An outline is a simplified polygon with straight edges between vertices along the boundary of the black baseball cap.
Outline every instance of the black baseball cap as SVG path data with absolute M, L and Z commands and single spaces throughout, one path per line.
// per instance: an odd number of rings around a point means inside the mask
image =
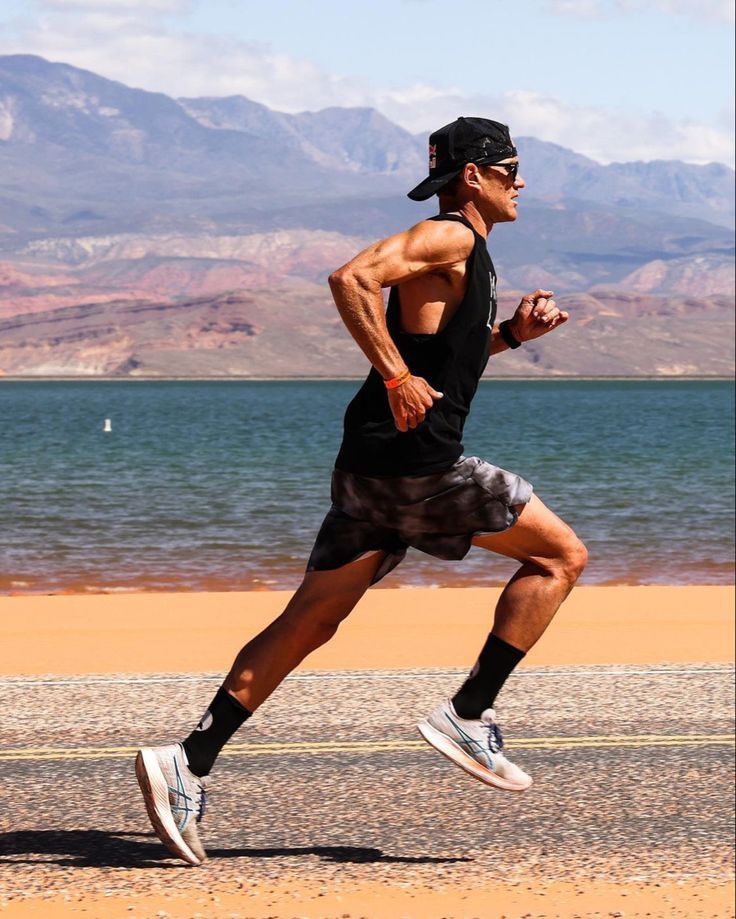
M 478 117 L 461 117 L 433 133 L 429 136 L 429 176 L 407 194 L 409 198 L 416 201 L 422 201 L 429 198 L 460 173 L 464 165 L 471 162 L 480 165 L 489 165 L 517 155 L 517 151 L 511 140 L 508 127 L 498 122 Z

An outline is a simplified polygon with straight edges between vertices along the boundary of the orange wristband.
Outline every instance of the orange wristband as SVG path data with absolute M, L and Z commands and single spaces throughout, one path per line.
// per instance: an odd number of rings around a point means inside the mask
M 411 372 L 407 369 L 401 374 L 389 380 L 384 380 L 384 384 L 387 389 L 392 389 L 397 388 L 405 383 L 411 376 Z

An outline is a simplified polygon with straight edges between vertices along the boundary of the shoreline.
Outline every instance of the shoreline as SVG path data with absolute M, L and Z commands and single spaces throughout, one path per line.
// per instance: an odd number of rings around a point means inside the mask
M 142 593 L 0 597 L 0 675 L 13 676 L 130 673 L 224 673 L 239 647 L 271 622 L 284 609 L 293 591 L 199 593 Z M 618 587 L 584 586 L 575 588 L 544 635 L 523 660 L 523 667 L 675 663 L 732 663 L 734 654 L 734 586 Z M 340 670 L 470 668 L 490 628 L 500 588 L 478 588 L 389 588 L 367 592 L 330 642 L 310 655 L 299 669 Z
M 0 375 L 0 383 L 9 382 L 78 382 L 82 381 L 99 382 L 294 382 L 352 382 L 364 380 L 366 373 L 353 376 L 264 376 L 236 375 L 203 377 L 143 375 L 130 376 L 88 375 L 22 375 L 24 376 Z M 590 381 L 615 382 L 665 381 L 676 382 L 733 382 L 734 376 L 708 375 L 690 375 L 588 376 L 567 374 L 537 376 L 519 375 L 483 376 L 479 383 L 487 382 Z
M 171 594 L 233 594 L 290 593 L 297 589 L 302 573 L 301 567 L 292 578 L 283 578 L 281 583 L 256 579 L 248 582 L 234 583 L 227 579 L 219 580 L 212 578 L 192 584 L 148 585 L 143 578 L 140 582 L 124 584 L 99 584 L 77 581 L 51 587 L 34 587 L 24 580 L 9 580 L 10 586 L 0 586 L 0 599 L 19 597 L 31 598 L 124 596 L 135 594 L 157 596 Z M 509 579 L 480 577 L 473 579 L 465 579 L 459 576 L 454 579 L 445 578 L 440 584 L 430 580 L 415 583 L 409 582 L 397 585 L 382 581 L 371 587 L 371 591 L 458 590 L 503 589 Z M 586 588 L 734 588 L 733 580 L 694 579 L 689 582 L 633 581 L 624 578 L 587 582 L 578 585 L 575 589 Z

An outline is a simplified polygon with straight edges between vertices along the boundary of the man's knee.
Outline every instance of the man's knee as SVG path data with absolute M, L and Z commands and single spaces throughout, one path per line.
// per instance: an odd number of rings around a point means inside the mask
M 331 637 L 337 630 L 340 625 L 349 615 L 354 607 L 354 604 L 335 601 L 331 603 L 322 603 L 318 604 L 310 611 L 309 618 L 313 626 Z
M 579 538 L 575 537 L 565 548 L 565 550 L 560 560 L 560 565 L 563 576 L 572 584 L 576 582 L 584 570 L 588 560 L 588 554 L 587 547 Z
M 309 626 L 317 630 L 334 634 L 338 627 L 351 612 L 359 599 L 355 591 L 337 586 L 331 590 L 325 589 L 326 585 L 315 581 L 307 576 L 287 607 L 286 613 L 304 626 Z

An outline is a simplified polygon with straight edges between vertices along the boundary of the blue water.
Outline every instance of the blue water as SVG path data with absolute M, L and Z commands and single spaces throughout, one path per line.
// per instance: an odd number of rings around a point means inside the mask
M 356 381 L 165 381 L 4 382 L 0 386 L 0 592 L 52 592 L 68 590 L 293 588 L 298 585 L 313 539 L 329 503 L 330 470 L 339 444 L 344 407 L 359 385 Z M 482 381 L 466 427 L 465 450 L 529 478 L 541 499 L 576 530 L 591 551 L 586 583 L 732 583 L 734 546 L 734 389 L 728 381 L 589 381 Z M 500 583 L 511 575 L 516 563 L 476 548 L 461 562 L 436 561 L 413 550 L 382 586 Z M 112 433 L 103 433 L 104 418 L 111 418 Z

